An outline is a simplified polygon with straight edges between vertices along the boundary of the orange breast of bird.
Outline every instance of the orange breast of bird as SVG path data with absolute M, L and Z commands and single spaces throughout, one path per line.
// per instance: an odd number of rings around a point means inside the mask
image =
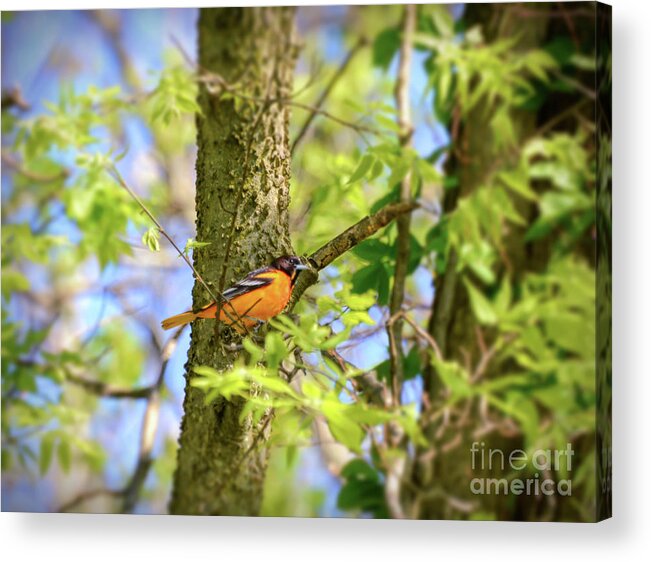
M 292 289 L 290 277 L 282 271 L 262 272 L 255 277 L 274 279 L 270 284 L 235 297 L 223 304 L 220 313 L 220 320 L 230 326 L 236 321 L 236 329 L 243 323 L 247 328 L 255 325 L 259 321 L 266 321 L 282 312 L 290 298 Z M 202 318 L 215 318 L 217 310 L 217 305 L 213 304 L 196 314 Z M 237 321 L 238 315 L 242 320 Z

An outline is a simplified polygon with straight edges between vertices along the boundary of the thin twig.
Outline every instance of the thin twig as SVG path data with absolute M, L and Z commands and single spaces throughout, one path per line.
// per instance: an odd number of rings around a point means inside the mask
M 93 394 L 103 398 L 113 398 L 120 399 L 124 398 L 131 399 L 140 399 L 149 398 L 155 387 L 149 386 L 134 388 L 123 388 L 114 386 L 110 384 L 85 378 L 68 372 L 66 375 L 66 380 L 85 389 Z
M 193 265 L 186 255 L 177 245 L 161 224 L 132 189 L 128 185 L 114 165 L 108 170 L 118 182 L 136 202 L 157 228 L 161 234 L 165 237 L 192 271 L 196 278 L 203 286 L 215 303 L 228 303 L 230 310 L 223 309 L 230 321 L 235 324 L 239 324 L 246 330 L 245 326 L 233 305 L 223 296 L 219 290 L 217 292 L 218 298 Z M 232 315 L 231 311 L 235 315 L 235 319 Z
M 595 101 L 597 97 L 596 92 L 579 81 L 569 76 L 560 71 L 556 70 L 552 70 L 552 74 L 556 76 L 559 79 L 565 82 L 589 98 L 590 100 Z
M 368 371 L 351 379 L 352 384 L 358 391 L 362 391 L 369 403 L 383 407 L 389 407 L 389 402 L 387 388 L 378 378 L 374 371 Z M 348 367 L 357 371 L 357 367 L 348 361 L 335 349 L 321 350 L 322 356 L 326 357 L 335 362 L 343 375 Z
M 399 318 L 400 318 L 407 322 L 414 330 L 418 336 L 428 343 L 433 350 L 437 359 L 442 362 L 443 356 L 440 348 L 433 336 L 420 326 L 403 311 L 400 311 L 388 320 L 387 325 L 389 326 L 395 322 Z
M 292 96 L 269 97 L 269 98 L 254 96 L 247 94 L 225 82 L 223 78 L 212 72 L 207 72 L 198 77 L 199 81 L 205 84 L 208 93 L 216 97 L 220 97 L 225 91 L 235 97 L 251 102 L 271 105 L 277 103 L 287 106 L 291 106 L 308 111 L 315 114 L 321 115 L 343 126 L 353 129 L 361 135 L 364 131 L 373 134 L 380 134 L 379 130 L 375 128 L 346 120 L 336 116 L 329 112 L 309 104 L 301 102 L 295 101 Z
M 23 111 L 27 111 L 32 108 L 29 103 L 24 99 L 20 86 L 16 86 L 2 93 L 1 100 L 1 106 L 4 111 L 12 107 L 16 107 Z
M 398 73 L 395 88 L 395 100 L 398 113 L 397 120 L 399 127 L 399 144 L 404 149 L 410 145 L 413 131 L 409 98 L 413 43 L 413 35 L 416 30 L 416 5 L 404 5 Z M 401 311 L 404 299 L 405 287 L 410 251 L 410 234 L 411 214 L 403 214 L 397 218 L 397 245 L 394 281 L 389 303 L 389 311 L 392 316 Z M 392 519 L 404 519 L 406 515 L 401 502 L 402 481 L 407 465 L 407 452 L 403 449 L 403 455 L 392 456 L 386 463 L 386 475 L 384 489 L 385 498 Z M 391 370 L 392 399 L 395 406 L 400 405 L 402 384 L 404 377 L 404 370 L 402 346 L 402 320 L 398 317 L 393 324 L 386 327 L 389 340 L 389 358 Z M 393 422 L 385 425 L 385 431 L 390 445 L 395 447 L 404 444 L 404 431 Z M 408 172 L 401 181 L 400 192 L 400 202 L 407 205 L 412 201 L 411 186 L 411 173 Z
M 142 84 L 129 51 L 127 48 L 121 35 L 122 23 L 120 20 L 119 13 L 111 10 L 92 10 L 86 13 L 101 29 L 106 35 L 115 54 L 119 61 L 122 76 L 125 83 L 130 85 L 137 94 L 143 94 L 143 89 Z
M 116 490 L 105 488 L 99 488 L 86 491 L 79 494 L 69 501 L 60 506 L 56 511 L 59 512 L 67 512 L 73 509 L 82 503 L 88 500 L 102 495 L 119 497 L 125 492 L 122 490 Z
M 416 6 L 407 4 L 404 8 L 402 24 L 402 36 L 400 49 L 398 73 L 395 89 L 395 99 L 398 112 L 397 121 L 400 129 L 399 138 L 401 147 L 405 148 L 410 145 L 413 128 L 411 120 L 411 111 L 409 99 L 409 88 L 411 76 L 412 46 L 416 22 Z M 397 247 L 394 280 L 389 305 L 390 314 L 394 316 L 401 310 L 404 297 L 405 287 L 410 251 L 410 232 L 411 214 L 404 214 L 397 219 Z M 389 349 L 393 395 L 393 399 L 396 406 L 400 401 L 401 386 L 404 376 L 402 345 L 402 317 L 397 317 L 395 322 L 387 326 L 387 332 L 390 344 Z M 411 202 L 411 173 L 407 173 L 401 181 L 400 192 L 400 201 L 406 203 Z
M 54 174 L 43 174 L 24 168 L 18 160 L 13 156 L 3 151 L 1 157 L 3 163 L 21 175 L 30 180 L 41 183 L 49 183 L 57 181 L 64 180 L 69 177 L 70 173 L 67 169 L 62 169 L 61 171 Z
M 517 334 L 511 333 L 512 334 L 507 334 L 503 337 L 498 337 L 488 349 L 484 345 L 484 349 L 482 352 L 479 360 L 470 378 L 471 382 L 474 383 L 478 381 L 484 374 L 488 366 L 495 355 L 503 345 L 507 345 L 517 338 Z
M 349 52 L 329 81 L 314 105 L 314 111 L 311 111 L 298 133 L 291 146 L 290 153 L 293 155 L 297 146 L 301 141 L 309 128 L 314 119 L 339 80 L 343 75 L 354 57 L 368 41 L 362 36 Z
M 197 81 L 204 84 L 208 93 L 216 97 L 220 96 L 225 92 L 241 99 L 269 106 L 276 103 L 305 110 L 311 112 L 308 120 L 312 120 L 316 115 L 320 115 L 341 125 L 352 129 L 362 136 L 364 132 L 375 134 L 380 134 L 377 129 L 357 123 L 351 122 L 336 116 L 324 110 L 320 107 L 329 93 L 328 89 L 332 89 L 336 80 L 326 88 L 326 92 L 322 93 L 323 100 L 319 100 L 315 106 L 293 100 L 297 93 L 288 96 L 272 97 L 268 96 L 262 97 L 253 96 L 246 93 L 239 88 L 229 83 L 217 73 L 204 69 L 194 61 L 184 49 L 178 40 L 172 36 L 172 40 L 189 66 L 195 70 Z M 345 68 L 336 73 L 335 78 L 339 78 L 338 74 L 344 73 Z M 295 141 L 291 150 L 292 154 L 297 141 Z M 310 126 L 307 121 L 305 127 Z
M 364 132 L 375 134 L 380 134 L 379 129 L 345 120 L 317 107 L 304 103 L 294 101 L 288 98 L 279 98 L 277 101 L 283 102 L 287 105 L 295 107 L 309 111 L 313 114 L 321 115 L 343 126 L 353 129 L 361 135 Z
M 143 418 L 143 422 L 141 430 L 138 460 L 131 478 L 124 490 L 124 496 L 121 512 L 126 513 L 132 512 L 137 502 L 143 485 L 147 477 L 153 461 L 152 452 L 155 437 L 158 427 L 160 407 L 160 391 L 162 387 L 167 366 L 177 346 L 179 338 L 186 326 L 181 326 L 166 343 L 161 352 L 161 362 L 158 377 L 152 388 L 152 392 L 149 396 L 147 406 Z

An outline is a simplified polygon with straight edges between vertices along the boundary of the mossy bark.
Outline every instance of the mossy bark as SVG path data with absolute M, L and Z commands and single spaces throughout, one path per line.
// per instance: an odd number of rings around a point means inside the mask
M 294 10 L 290 8 L 201 9 L 198 25 L 200 68 L 219 76 L 241 96 L 224 95 L 217 84 L 200 88 L 199 99 L 202 114 L 197 118 L 196 211 L 197 240 L 211 244 L 195 252 L 195 267 L 205 279 L 220 291 L 249 271 L 268 263 L 280 255 L 292 252 L 288 224 L 290 165 L 287 107 L 276 101 L 290 94 L 297 51 L 294 26 Z M 241 418 L 244 402 L 219 399 L 207 405 L 204 392 L 190 386 L 194 366 L 210 366 L 219 370 L 230 366 L 236 357 L 224 347 L 240 338 L 229 329 L 217 330 L 213 319 L 193 323 L 187 366 L 184 411 L 170 510 L 173 514 L 226 515 L 256 515 L 259 511 L 267 462 L 265 426 L 262 422 L 255 427 L 247 417 Z M 204 287 L 195 282 L 193 298 L 195 308 L 211 300 Z

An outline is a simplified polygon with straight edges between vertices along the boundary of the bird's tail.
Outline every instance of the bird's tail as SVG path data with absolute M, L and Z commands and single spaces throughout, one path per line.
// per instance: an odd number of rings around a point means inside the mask
M 188 323 L 194 320 L 198 315 L 190 311 L 182 313 L 172 316 L 162 321 L 161 325 L 164 330 L 168 330 Z

